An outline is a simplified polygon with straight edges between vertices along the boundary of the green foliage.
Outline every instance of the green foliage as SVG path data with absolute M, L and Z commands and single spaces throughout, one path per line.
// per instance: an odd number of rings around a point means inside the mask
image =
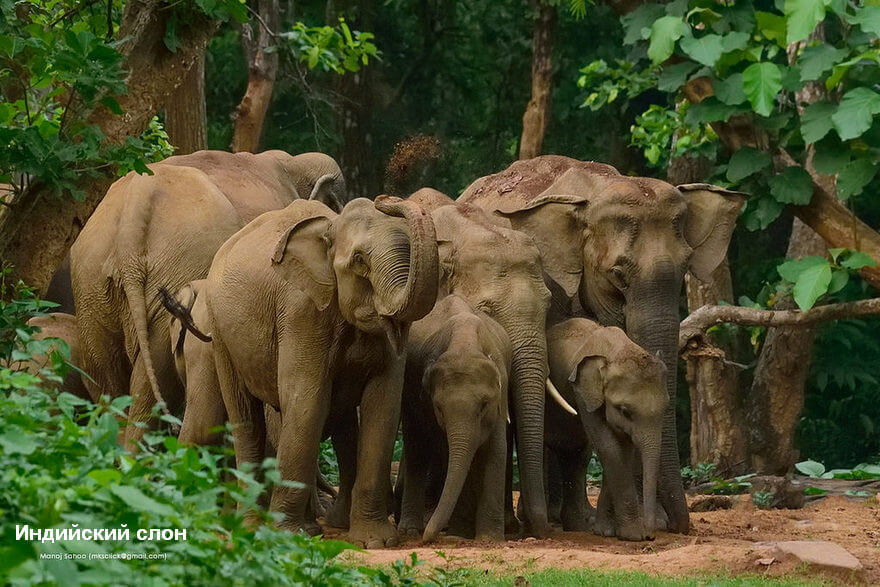
M 271 527 L 278 517 L 263 510 L 258 503 L 273 486 L 289 484 L 281 480 L 274 459 L 267 459 L 258 469 L 234 470 L 229 448 L 184 446 L 174 438 L 154 433 L 145 434 L 142 452 L 130 455 L 116 441 L 130 397 L 125 396 L 97 405 L 51 388 L 61 380 L 60 363 L 53 361 L 34 375 L 4 367 L 0 371 L 0 579 L 5 584 L 129 584 L 133 575 L 141 582 L 154 584 L 363 585 L 420 584 L 414 580 L 402 578 L 408 567 L 402 563 L 393 575 L 380 569 L 356 569 L 338 563 L 334 557 L 352 545 L 336 541 L 315 539 Z M 15 298 L 10 302 L 0 302 L 3 360 L 30 361 L 33 353 L 46 351 L 34 346 L 27 318 L 44 310 L 44 304 L 19 283 L 11 293 L 3 282 L 0 299 Z M 16 525 L 36 530 L 63 529 L 129 529 L 130 539 L 64 540 L 16 540 Z M 186 540 L 144 540 L 137 537 L 137 529 L 186 529 Z M 264 523 L 255 530 L 244 523 L 243 512 L 250 511 Z M 163 553 L 167 558 L 148 558 Z
M 861 480 L 880 479 L 880 465 L 872 464 L 862 463 L 851 469 L 837 469 L 827 470 L 822 463 L 810 460 L 806 460 L 795 464 L 796 470 L 807 477 L 814 478 L 830 479 Z
M 851 275 L 864 267 L 873 267 L 877 262 L 864 253 L 845 249 L 830 249 L 831 259 L 814 256 L 785 262 L 777 267 L 779 275 L 789 284 L 793 285 L 792 291 L 794 299 L 802 311 L 810 310 L 819 298 L 827 294 L 835 294 L 843 289 L 849 281 Z
M 88 113 L 97 108 L 105 108 L 117 115 L 123 114 L 116 98 L 127 93 L 123 60 L 112 37 L 114 23 L 111 19 L 107 38 L 94 32 L 108 26 L 89 12 L 76 9 L 76 2 L 67 0 L 46 2 L 2 0 L 0 4 L 0 141 L 5 147 L 0 153 L 0 183 L 10 184 L 14 195 L 36 182 L 47 185 L 56 195 L 68 191 L 77 199 L 84 194 L 76 182 L 82 177 L 93 177 L 109 171 L 122 174 L 132 169 L 147 172 L 145 164 L 163 155 L 161 131 L 155 123 L 142 138 L 129 138 L 123 145 L 109 144 L 99 128 L 84 122 Z M 111 17 L 119 10 L 117 3 L 111 3 Z
M 691 487 L 702 484 L 707 482 L 715 476 L 717 471 L 717 464 L 706 462 L 700 462 L 692 467 L 686 466 L 681 469 L 681 474 L 686 487 Z
M 616 60 L 617 67 L 609 67 L 605 60 L 599 59 L 582 68 L 577 82 L 578 86 L 590 92 L 584 100 L 582 105 L 594 111 L 598 110 L 620 98 L 633 98 L 653 87 L 658 83 L 656 71 L 650 70 L 638 70 L 634 63 L 622 60 Z
M 676 110 L 670 110 L 657 105 L 651 105 L 648 110 L 636 117 L 635 123 L 631 128 L 631 144 L 641 148 L 649 165 L 663 169 L 668 165 L 670 159 L 687 155 L 701 156 L 714 159 L 716 153 L 717 137 L 709 125 L 689 126 L 684 120 L 689 106 L 685 103 Z
M 377 46 L 372 42 L 374 35 L 368 32 L 351 31 L 344 18 L 340 18 L 337 26 L 309 27 L 301 22 L 294 23 L 292 30 L 278 35 L 285 42 L 279 45 L 279 50 L 288 53 L 293 61 L 305 62 L 310 69 L 317 68 L 339 74 L 358 71 L 362 65 L 367 65 L 370 59 L 376 59 L 380 56 Z

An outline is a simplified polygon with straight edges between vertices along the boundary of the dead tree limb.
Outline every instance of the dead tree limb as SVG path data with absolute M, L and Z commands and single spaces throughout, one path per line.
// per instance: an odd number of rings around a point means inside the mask
M 735 323 L 740 325 L 773 327 L 784 326 L 802 326 L 834 320 L 880 314 L 880 297 L 871 299 L 817 306 L 806 312 L 798 310 L 764 310 L 737 306 L 715 305 L 707 305 L 698 309 L 681 322 L 679 341 L 679 351 L 696 351 L 708 345 L 704 334 L 710 327 L 724 323 Z

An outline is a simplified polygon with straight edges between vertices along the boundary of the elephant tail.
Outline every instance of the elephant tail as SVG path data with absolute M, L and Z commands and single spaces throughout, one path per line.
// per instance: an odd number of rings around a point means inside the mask
M 124 272 L 122 280 L 123 290 L 128 301 L 131 317 L 136 334 L 140 353 L 143 359 L 145 370 L 155 399 L 164 415 L 170 415 L 161 393 L 153 362 L 149 339 L 149 325 L 145 292 L 145 286 L 130 272 Z
M 177 344 L 178 352 L 184 343 L 186 330 L 190 332 L 200 340 L 207 343 L 213 342 L 211 334 L 204 334 L 195 324 L 191 312 L 195 299 L 195 295 L 191 298 L 189 304 L 185 305 L 173 295 L 165 288 L 160 286 L 158 291 L 160 300 L 165 309 L 175 318 L 179 320 L 184 329 Z

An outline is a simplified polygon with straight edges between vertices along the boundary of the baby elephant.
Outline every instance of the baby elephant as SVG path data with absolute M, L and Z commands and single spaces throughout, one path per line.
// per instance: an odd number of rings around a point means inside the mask
M 547 330 L 550 379 L 566 402 L 575 406 L 590 445 L 595 448 L 603 467 L 603 484 L 594 526 L 598 533 L 630 540 L 644 540 L 652 537 L 655 529 L 655 513 L 663 415 L 668 399 L 665 383 L 666 371 L 662 361 L 631 341 L 620 328 L 604 327 L 590 320 L 574 317 Z M 569 416 L 550 401 L 547 411 L 546 429 L 563 429 Z M 641 461 L 643 503 L 641 508 L 635 478 L 637 453 Z M 562 507 L 587 512 L 586 499 L 582 487 L 577 498 L 585 500 L 582 506 L 563 503 Z M 576 483 L 576 479 L 565 479 L 564 484 Z M 575 472 L 580 479 L 587 471 Z M 585 466 L 588 459 L 578 459 Z
M 438 302 L 430 314 L 412 325 L 409 338 L 402 411 L 404 444 L 402 468 L 403 491 L 399 531 L 409 533 L 420 533 L 424 525 L 425 485 L 431 469 L 446 467 L 445 483 L 438 504 L 424 531 L 423 541 L 432 541 L 447 524 L 455 511 L 457 519 L 465 520 L 469 527 L 455 529 L 456 533 L 474 536 L 479 539 L 504 540 L 504 489 L 506 458 L 506 440 L 508 376 L 512 354 L 510 342 L 504 330 L 493 320 L 456 295 L 449 295 Z

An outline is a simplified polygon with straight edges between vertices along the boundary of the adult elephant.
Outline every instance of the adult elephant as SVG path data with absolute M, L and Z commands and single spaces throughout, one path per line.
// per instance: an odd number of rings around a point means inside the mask
M 405 344 L 410 323 L 427 315 L 436 300 L 438 269 L 436 237 L 431 219 L 418 205 L 395 198 L 380 197 L 374 202 L 361 198 L 349 202 L 339 216 L 321 202 L 297 201 L 283 209 L 262 215 L 231 237 L 219 250 L 198 296 L 205 299 L 221 395 L 233 430 L 237 464 L 262 461 L 266 434 L 264 404 L 281 411 L 277 458 L 283 479 L 301 481 L 304 487 L 276 487 L 272 507 L 284 513 L 283 527 L 321 532 L 307 506 L 315 478 L 318 444 L 325 434 L 343 437 L 352 445 L 339 452 L 342 504 L 351 490 L 350 539 L 370 547 L 396 544 L 396 531 L 387 516 L 390 465 L 399 419 L 405 363 Z M 342 474 L 357 470 L 353 483 Z
M 632 340 L 652 353 L 659 353 L 668 369 L 667 390 L 671 399 L 664 416 L 659 499 L 669 521 L 669 530 L 685 533 L 689 530 L 689 518 L 680 473 L 675 427 L 675 405 L 680 294 L 685 273 L 689 270 L 701 279 L 708 279 L 724 257 L 744 195 L 705 184 L 672 185 L 657 179 L 623 176 L 613 166 L 550 155 L 516 162 L 502 172 L 475 180 L 457 201 L 471 203 L 506 216 L 514 228 L 530 235 L 539 247 L 551 290 L 560 291 L 571 301 L 576 296 L 583 309 L 594 314 L 603 325 L 622 327 Z
M 214 255 L 224 241 L 262 212 L 279 209 L 300 197 L 321 200 L 338 207 L 346 191 L 338 164 L 328 155 L 310 153 L 294 156 L 276 150 L 259 154 L 203 151 L 169 159 L 150 166 L 153 175 L 129 174 L 114 183 L 83 229 L 71 250 L 71 274 L 84 368 L 95 381 L 88 383 L 92 396 L 132 394 L 129 421 L 148 422 L 154 402 L 166 400 L 172 409 L 178 409 L 184 394 L 175 374 L 168 333 L 168 314 L 162 311 L 157 293 L 161 287 L 174 292 L 186 284 L 206 276 Z M 130 446 L 142 435 L 143 429 L 131 425 L 125 433 Z
M 514 349 L 509 381 L 512 418 L 516 431 L 516 441 L 526 533 L 543 538 L 549 531 L 543 485 L 543 460 L 544 408 L 548 370 L 545 330 L 550 293 L 544 282 L 540 252 L 528 235 L 498 224 L 508 224 L 502 219 L 494 219 L 482 209 L 471 204 L 440 205 L 431 213 L 437 232 L 441 271 L 440 294 L 456 293 L 497 321 L 506 332 Z

